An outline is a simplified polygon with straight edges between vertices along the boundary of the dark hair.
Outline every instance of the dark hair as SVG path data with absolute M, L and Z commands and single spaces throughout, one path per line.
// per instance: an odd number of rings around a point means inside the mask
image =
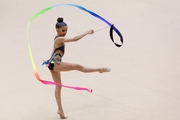
M 63 23 L 63 18 L 62 17 L 58 17 L 57 22 L 55 26 L 56 28 L 60 28 L 66 26 L 68 25 L 64 22 Z

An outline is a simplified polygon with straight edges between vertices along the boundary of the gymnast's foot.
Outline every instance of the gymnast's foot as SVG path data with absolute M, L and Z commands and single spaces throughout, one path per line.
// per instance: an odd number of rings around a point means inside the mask
M 65 117 L 64 113 L 59 110 L 57 113 L 58 115 L 59 113 L 60 118 L 63 119 L 67 119 L 67 117 Z
M 109 68 L 101 68 L 99 71 L 99 73 L 108 72 L 110 72 L 111 69 Z

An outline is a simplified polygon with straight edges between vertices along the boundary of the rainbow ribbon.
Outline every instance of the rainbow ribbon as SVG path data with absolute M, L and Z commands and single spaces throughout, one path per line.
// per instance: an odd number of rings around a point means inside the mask
M 121 34 L 117 28 L 112 24 L 100 16 L 93 12 L 81 6 L 74 4 L 56 4 L 56 5 L 48 7 L 35 14 L 36 15 L 32 16 L 27 26 L 27 33 L 28 49 L 29 53 L 31 62 L 32 64 L 33 69 L 36 79 L 43 83 L 43 84 L 50 85 L 54 85 L 61 86 L 67 88 L 69 88 L 77 90 L 84 90 L 89 92 L 92 93 L 92 89 L 90 89 L 79 87 L 69 86 L 63 85 L 58 83 L 45 80 L 42 80 L 39 75 L 35 65 L 32 53 L 28 39 L 29 38 L 28 36 L 30 23 L 36 18 L 46 12 L 53 8 L 60 6 L 72 6 L 89 13 L 90 14 L 95 17 L 101 20 L 110 26 L 110 37 L 112 41 L 117 47 L 121 47 L 123 43 L 123 38 Z M 113 30 L 115 31 L 120 38 L 120 40 L 122 44 L 120 45 L 114 42 L 113 35 Z

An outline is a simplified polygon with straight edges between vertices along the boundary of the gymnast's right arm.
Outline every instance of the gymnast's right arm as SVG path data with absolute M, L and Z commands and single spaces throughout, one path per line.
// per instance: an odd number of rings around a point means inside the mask
M 69 42 L 75 42 L 79 40 L 85 36 L 89 34 L 93 34 L 95 32 L 92 30 L 90 30 L 80 35 L 76 36 L 72 38 L 60 37 L 56 38 L 55 41 L 59 44 Z

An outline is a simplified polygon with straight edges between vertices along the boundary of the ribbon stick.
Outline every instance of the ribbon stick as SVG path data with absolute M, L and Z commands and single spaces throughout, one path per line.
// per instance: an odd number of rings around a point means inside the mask
M 90 14 L 95 17 L 101 20 L 110 26 L 110 37 L 112 41 L 117 47 L 121 47 L 123 43 L 123 38 L 121 34 L 117 28 L 112 24 L 97 14 L 81 6 L 74 4 L 56 4 L 56 5 L 48 7 L 40 11 L 31 17 L 31 18 L 28 23 L 26 33 L 27 31 L 27 35 L 28 49 L 29 53 L 31 62 L 33 69 L 36 79 L 43 83 L 43 84 L 50 85 L 56 85 L 61 86 L 67 88 L 69 88 L 77 90 L 83 90 L 87 91 L 91 93 L 92 91 L 92 89 L 89 89 L 80 87 L 76 87 L 63 85 L 58 83 L 45 80 L 42 80 L 39 75 L 36 68 L 32 54 L 32 53 L 28 39 L 29 39 L 29 31 L 30 23 L 39 16 L 43 14 L 53 8 L 60 6 L 72 6 L 89 13 Z M 114 42 L 113 35 L 113 30 L 115 31 L 120 38 L 120 40 L 122 44 L 120 45 Z
M 67 5 L 76 7 L 86 12 L 87 12 L 93 16 L 101 20 L 107 24 L 111 27 L 110 30 L 110 36 L 112 37 L 110 37 L 112 41 L 117 47 L 121 47 L 123 43 L 123 37 L 119 30 L 113 25 L 115 24 L 112 24 L 102 17 L 95 13 L 89 10 L 88 10 L 85 8 L 81 6 L 74 4 L 58 4 L 51 7 L 56 7 L 60 5 Z M 120 38 L 120 40 L 122 44 L 121 45 L 114 42 L 113 35 L 113 29 L 115 31 Z

